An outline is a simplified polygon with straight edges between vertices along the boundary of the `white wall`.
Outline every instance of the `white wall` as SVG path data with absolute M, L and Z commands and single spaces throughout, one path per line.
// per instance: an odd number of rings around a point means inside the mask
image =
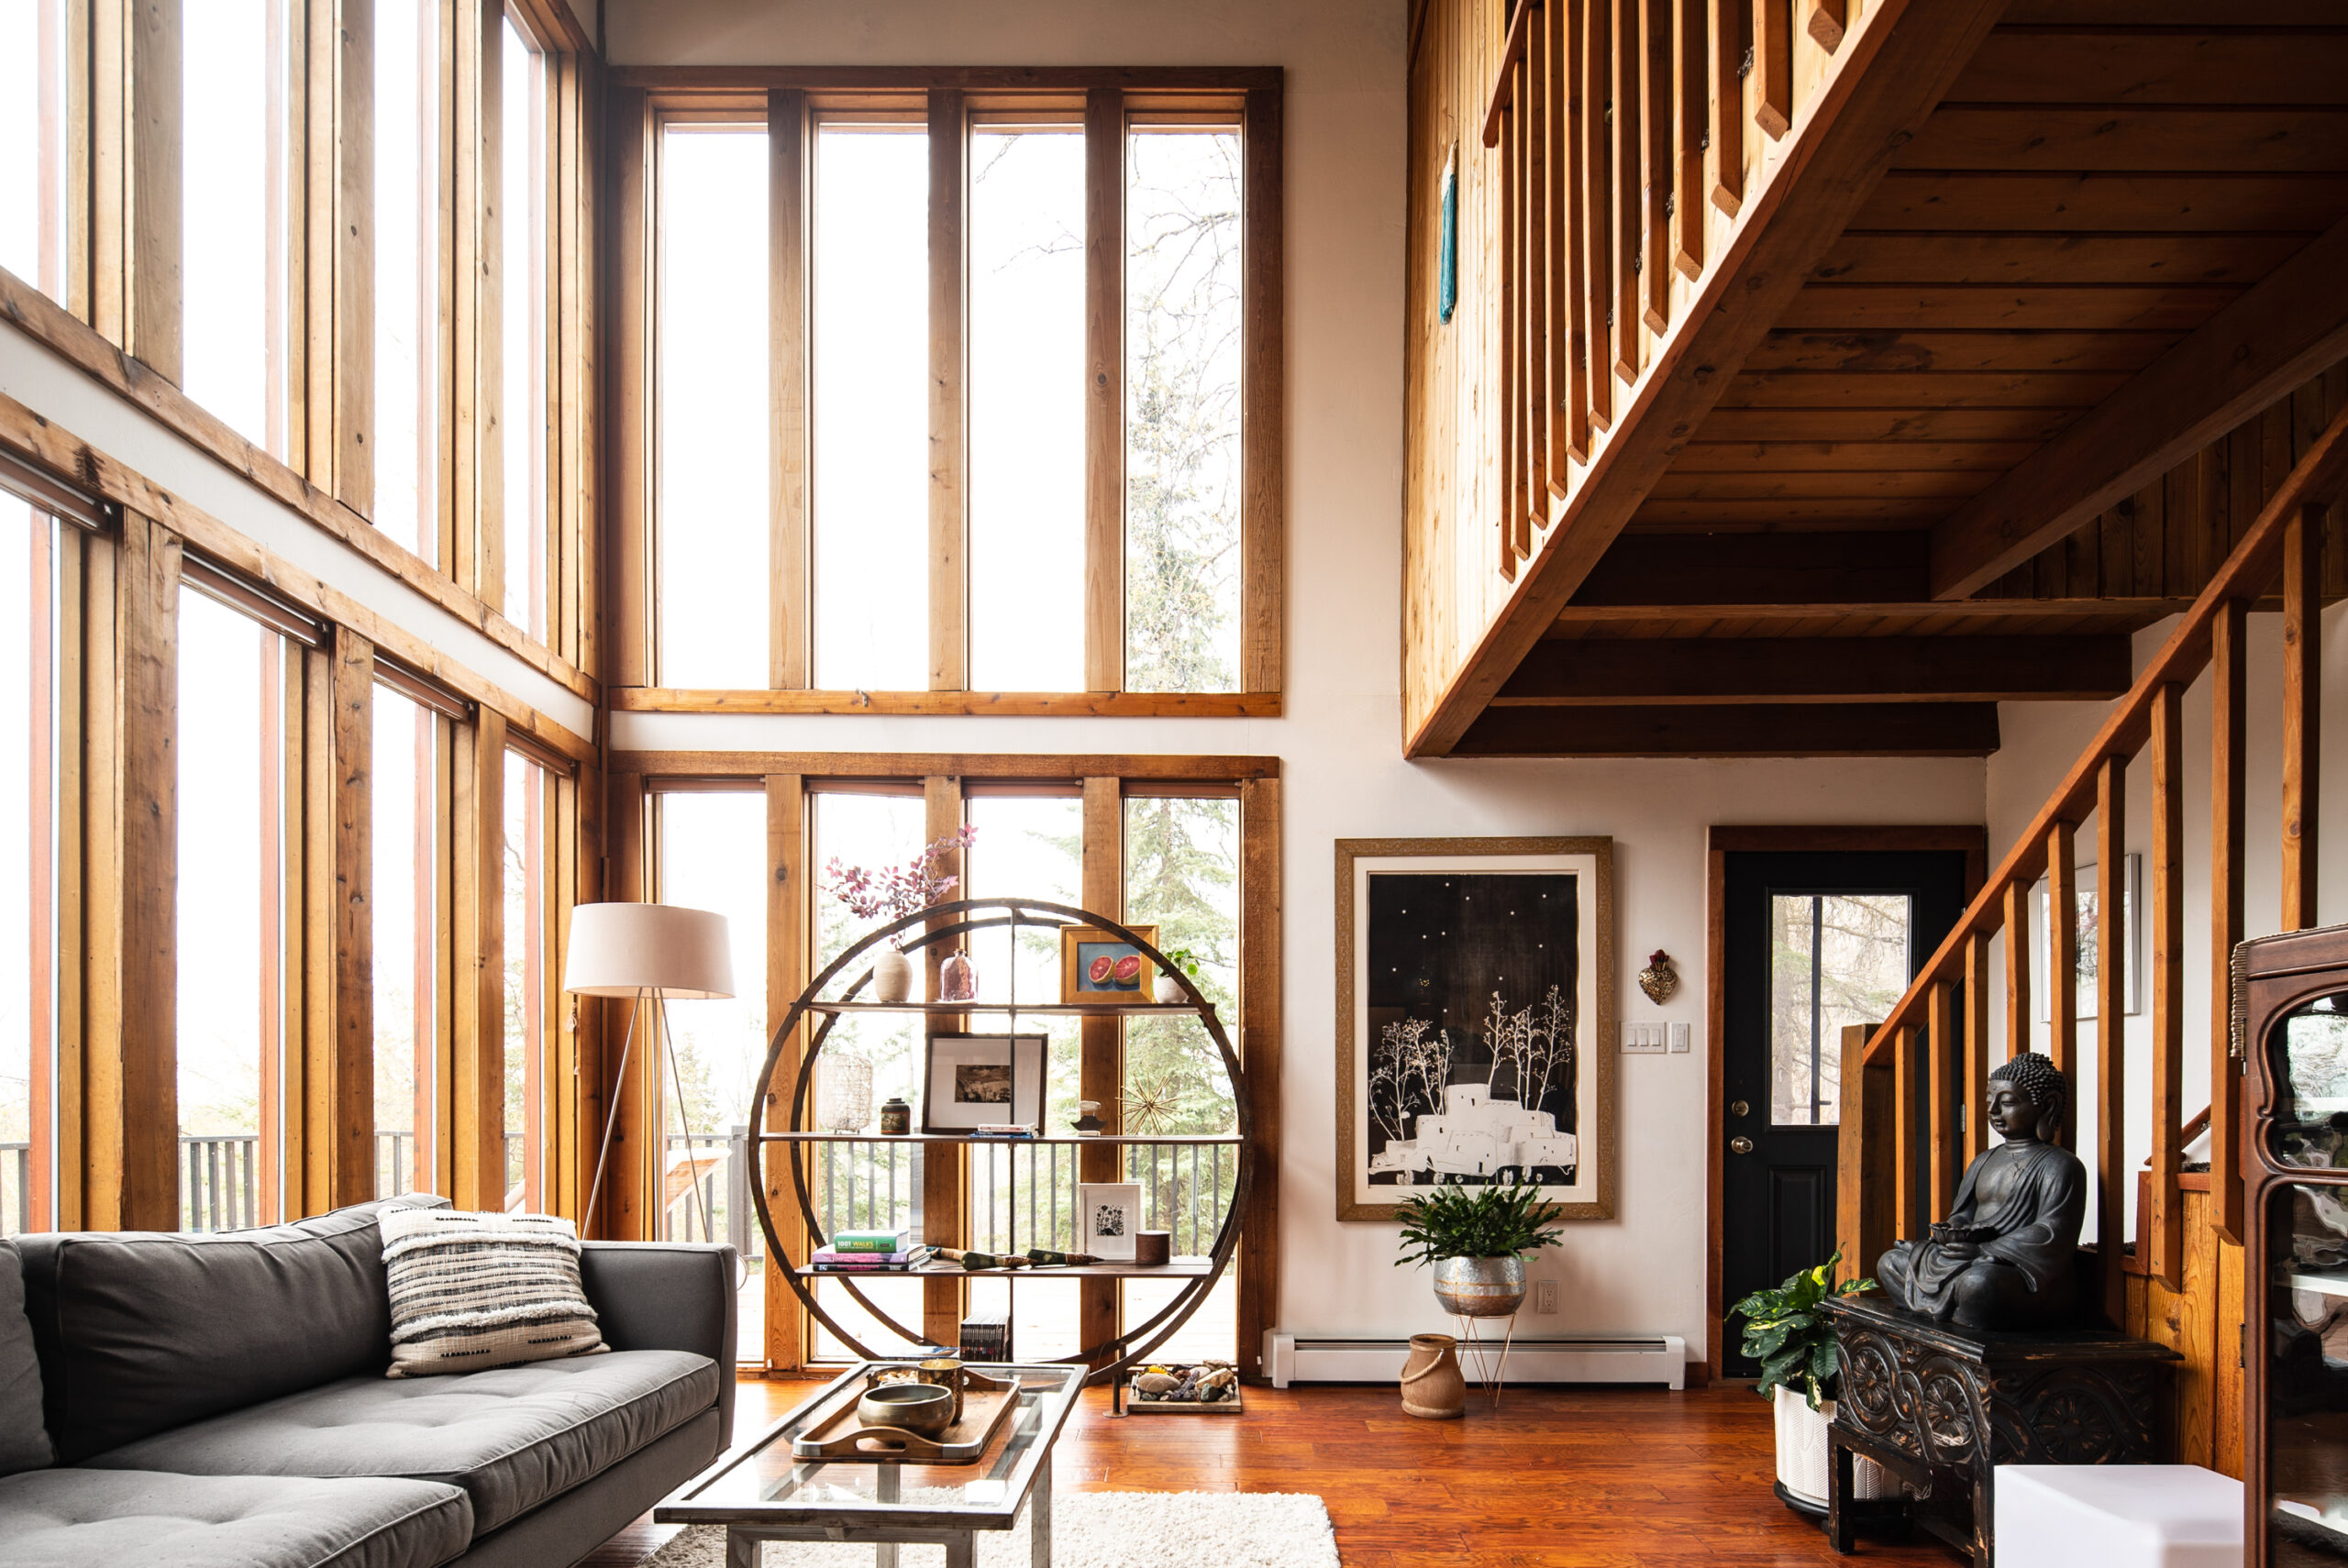
M 1334 1220 L 1334 840 L 1340 837 L 1557 834 L 1611 834 L 1617 842 L 1623 1015 L 1702 1021 L 1704 988 L 1704 833 L 1710 823 L 1982 822 L 1984 767 L 1977 762 L 1403 762 L 1399 756 L 1405 0 L 1157 4 L 1135 0 L 876 0 L 868 4 L 612 0 L 606 14 L 614 61 L 626 63 L 1277 64 L 1286 68 L 1290 494 L 1289 717 L 1275 722 L 615 715 L 617 746 L 1277 754 L 1284 762 L 1285 1023 L 1282 1319 L 1291 1328 L 1390 1332 L 1444 1326 L 1423 1275 L 1393 1269 L 1393 1226 Z M 1567 1245 L 1538 1269 L 1564 1281 L 1558 1317 L 1527 1320 L 1526 1331 L 1625 1330 L 1684 1334 L 1693 1356 L 1704 1347 L 1704 1056 L 1697 1053 L 1621 1060 L 1619 1220 L 1572 1227 Z M 1661 945 L 1679 957 L 1686 987 L 1660 1015 L 1634 989 L 1631 959 Z

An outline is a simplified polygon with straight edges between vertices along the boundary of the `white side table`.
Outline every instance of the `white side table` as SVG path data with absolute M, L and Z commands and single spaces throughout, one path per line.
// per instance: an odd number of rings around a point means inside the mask
M 1994 1488 L 1995 1537 L 1999 1568 L 2240 1568 L 2243 1561 L 2244 1494 L 2241 1481 L 2192 1465 L 2057 1465 L 2002 1464 L 1996 1467 Z

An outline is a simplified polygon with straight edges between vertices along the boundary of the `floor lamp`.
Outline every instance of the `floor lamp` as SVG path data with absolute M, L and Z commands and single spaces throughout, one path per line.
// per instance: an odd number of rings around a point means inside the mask
M 572 910 L 563 988 L 575 997 L 629 998 L 631 1008 L 619 1066 L 610 1079 L 610 1099 L 584 1223 L 593 1222 L 641 1004 L 648 999 L 655 1002 L 655 1024 L 674 1087 L 679 1121 L 686 1141 L 688 1173 L 707 1240 L 714 1241 L 714 1229 L 703 1197 L 675 1053 L 667 1030 L 663 1002 L 677 999 L 723 999 L 735 996 L 726 917 L 714 912 L 655 903 L 611 902 L 578 905 Z

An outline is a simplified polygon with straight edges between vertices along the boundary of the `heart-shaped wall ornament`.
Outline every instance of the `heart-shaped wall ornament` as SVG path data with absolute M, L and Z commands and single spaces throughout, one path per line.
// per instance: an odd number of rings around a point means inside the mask
M 1647 967 L 1638 974 L 1637 982 L 1650 1001 L 1659 1006 L 1663 1005 L 1677 992 L 1680 979 L 1671 966 L 1673 961 L 1667 951 L 1658 948 L 1650 956 Z

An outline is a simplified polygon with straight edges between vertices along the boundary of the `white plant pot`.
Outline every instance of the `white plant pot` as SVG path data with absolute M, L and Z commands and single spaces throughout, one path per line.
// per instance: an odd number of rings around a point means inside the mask
M 1185 1002 L 1189 998 L 1180 979 L 1173 975 L 1161 972 L 1155 980 L 1153 989 L 1154 999 L 1160 1004 L 1172 1005 Z
M 1832 1401 L 1822 1402 L 1820 1408 L 1812 1411 L 1803 1395 L 1781 1385 L 1773 1389 L 1778 1481 L 1795 1499 L 1818 1509 L 1826 1507 L 1830 1479 L 1828 1430 L 1835 1408 Z M 1896 1476 L 1870 1459 L 1854 1456 L 1855 1494 L 1859 1500 L 1899 1496 L 1900 1485 Z
M 883 1003 L 904 1003 L 912 999 L 914 982 L 914 970 L 910 959 L 901 952 L 892 949 L 883 952 L 875 959 L 871 970 L 874 999 Z

